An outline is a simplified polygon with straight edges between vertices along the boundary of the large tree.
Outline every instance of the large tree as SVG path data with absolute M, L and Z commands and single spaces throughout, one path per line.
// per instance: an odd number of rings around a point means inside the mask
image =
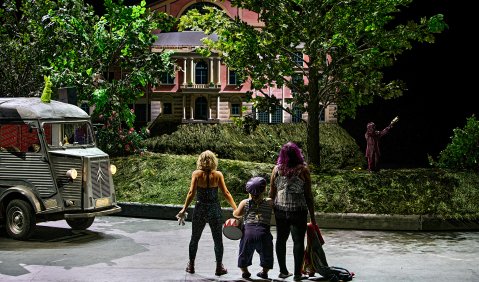
M 413 42 L 434 43 L 434 33 L 440 33 L 447 27 L 441 14 L 427 18 L 400 20 L 396 19 L 402 9 L 406 7 L 414 0 L 352 0 L 348 1 L 328 0 L 273 0 L 251 1 L 231 0 L 234 6 L 257 12 L 264 27 L 257 29 L 238 18 L 230 19 L 224 12 L 210 8 L 208 13 L 190 12 L 181 19 L 180 28 L 186 28 L 202 30 L 207 34 L 216 33 L 219 40 L 203 40 L 208 49 L 201 52 L 219 52 L 226 64 L 251 80 L 253 90 L 260 94 L 254 98 L 255 105 L 261 108 L 267 105 L 275 107 L 281 105 L 278 100 L 263 90 L 266 85 L 286 86 L 293 90 L 293 104 L 304 106 L 304 111 L 308 112 L 307 127 L 307 155 L 309 163 L 314 167 L 319 167 L 320 162 L 319 131 L 319 122 L 321 111 L 330 104 L 337 104 L 339 120 L 347 116 L 354 117 L 357 107 L 371 103 L 376 96 L 388 99 L 400 96 L 405 86 L 403 82 L 397 80 L 385 81 L 383 73 L 385 68 L 393 65 L 398 55 L 411 48 Z M 298 60 L 298 52 L 305 55 L 305 61 Z M 304 79 L 294 79 L 299 73 Z M 285 111 L 291 112 L 290 108 L 283 107 Z
M 95 15 L 93 8 L 82 0 L 59 0 L 23 1 L 7 0 L 0 10 L 3 25 L 0 29 L 1 42 L 0 59 L 0 95 L 21 96 L 39 96 L 43 87 L 43 75 L 50 76 L 55 88 L 64 87 L 75 87 L 79 101 L 87 101 L 94 107 L 93 118 L 102 118 L 106 125 L 102 130 L 107 134 L 100 134 L 101 147 L 110 153 L 133 151 L 132 130 L 135 114 L 129 107 L 141 97 L 149 86 L 158 82 L 164 72 L 171 72 L 173 68 L 169 52 L 152 52 L 151 47 L 156 38 L 152 31 L 157 30 L 167 30 L 173 26 L 176 19 L 164 13 L 149 11 L 144 0 L 133 6 L 124 5 L 122 1 L 104 0 L 104 12 L 102 16 Z
M 124 5 L 122 0 L 117 1 L 105 0 L 104 5 L 105 10 L 103 15 L 92 24 L 85 19 L 71 16 L 68 10 L 60 9 L 50 12 L 44 26 L 51 29 L 61 38 L 61 42 L 56 48 L 56 54 L 49 61 L 48 69 L 56 85 L 65 87 L 76 86 L 80 99 L 88 101 L 95 106 L 94 117 L 101 116 L 105 118 L 117 117 L 131 127 L 135 117 L 129 106 L 137 101 L 144 93 L 149 85 L 159 83 L 162 74 L 173 69 L 169 52 L 152 52 L 151 47 L 156 38 L 152 31 L 160 29 L 167 30 L 173 26 L 175 19 L 164 13 L 151 11 L 145 7 L 146 1 L 141 1 L 140 5 L 128 6 Z M 83 5 L 81 0 L 64 0 Z
M 34 96 L 39 96 L 43 88 L 45 71 L 44 67 L 48 65 L 48 59 L 52 57 L 54 53 L 51 47 L 57 45 L 56 34 L 51 34 L 48 29 L 44 29 L 43 18 L 50 10 L 59 9 L 55 1 L 27 1 L 5 0 L 0 7 L 0 96 L 7 97 Z

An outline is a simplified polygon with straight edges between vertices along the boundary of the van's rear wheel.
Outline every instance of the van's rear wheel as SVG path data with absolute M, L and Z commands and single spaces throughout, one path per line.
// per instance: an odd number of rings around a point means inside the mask
M 31 206 L 27 201 L 16 199 L 9 202 L 7 206 L 6 215 L 6 229 L 7 233 L 11 238 L 19 240 L 28 240 L 32 234 L 35 228 L 36 223 L 34 214 Z
M 91 217 L 87 218 L 82 218 L 66 219 L 67 224 L 73 229 L 76 230 L 84 230 L 88 228 L 93 224 L 95 217 Z

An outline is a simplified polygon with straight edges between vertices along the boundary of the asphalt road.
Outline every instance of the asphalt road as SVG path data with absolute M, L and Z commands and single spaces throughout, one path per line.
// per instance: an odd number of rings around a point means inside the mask
M 241 273 L 236 264 L 239 241 L 234 241 L 224 238 L 225 253 L 224 262 L 230 273 L 220 277 L 214 275 L 215 265 L 211 233 L 207 225 L 201 239 L 197 258 L 196 274 L 191 275 L 184 271 L 188 255 L 188 245 L 191 229 L 191 222 L 187 222 L 185 226 L 178 226 L 176 221 L 107 216 L 98 218 L 88 231 L 72 231 L 63 221 L 44 223 L 39 225 L 32 239 L 26 242 L 11 240 L 4 235 L 0 237 L 0 281 L 179 281 L 247 281 L 241 279 Z M 356 273 L 355 282 L 366 281 L 394 282 L 399 281 L 479 281 L 479 232 L 412 232 L 366 231 L 323 229 L 322 233 L 326 242 L 324 246 L 329 265 L 344 267 Z M 260 270 L 258 255 L 255 255 L 250 271 L 254 281 L 262 281 L 253 275 Z M 291 272 L 293 268 L 291 238 L 289 242 L 287 262 Z M 278 268 L 276 264 L 270 275 L 276 281 L 292 281 L 292 277 L 284 280 L 277 278 Z

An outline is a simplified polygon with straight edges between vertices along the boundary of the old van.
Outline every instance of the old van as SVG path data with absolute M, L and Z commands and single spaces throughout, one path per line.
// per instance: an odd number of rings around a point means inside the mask
M 4 226 L 8 235 L 14 239 L 27 240 L 35 229 L 35 225 L 40 222 L 65 219 L 69 226 L 75 229 L 85 229 L 91 226 L 95 217 L 119 212 L 112 175 L 116 172 L 116 167 L 110 163 L 109 156 L 96 146 L 94 132 L 89 115 L 77 106 L 53 100 L 46 104 L 38 98 L 0 98 L 0 225 Z

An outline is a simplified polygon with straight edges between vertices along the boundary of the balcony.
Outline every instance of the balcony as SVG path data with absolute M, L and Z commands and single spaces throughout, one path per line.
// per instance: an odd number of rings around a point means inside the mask
M 186 89 L 193 90 L 207 90 L 212 91 L 210 90 L 219 91 L 221 87 L 221 85 L 219 84 L 211 84 L 213 83 L 207 84 L 196 84 L 189 83 L 185 84 L 181 84 L 181 88 Z

